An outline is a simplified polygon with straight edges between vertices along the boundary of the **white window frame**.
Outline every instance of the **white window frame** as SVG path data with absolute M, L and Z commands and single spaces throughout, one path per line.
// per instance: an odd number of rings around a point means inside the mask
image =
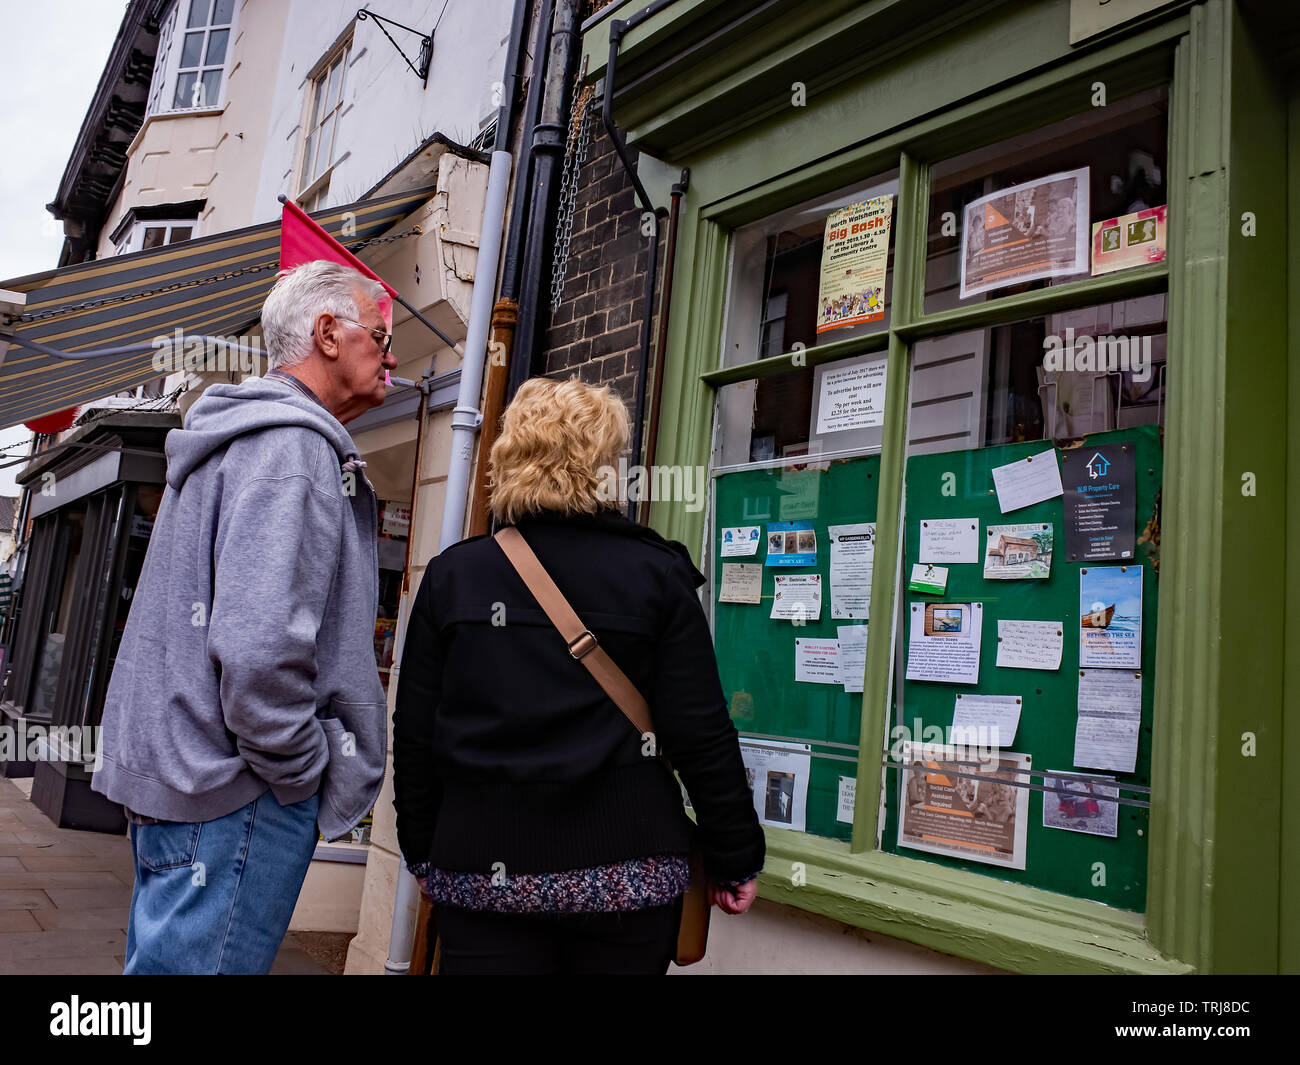
M 191 4 L 197 0 L 176 0 L 169 11 L 160 30 L 158 51 L 145 115 L 185 113 L 191 112 L 198 113 L 219 109 L 225 105 L 228 80 L 236 35 L 239 3 L 233 0 L 229 25 L 204 23 L 199 27 L 180 26 L 183 11 L 187 23 Z M 220 69 L 220 82 L 216 100 L 205 100 L 201 106 L 172 107 L 180 72 L 180 62 L 187 33 L 204 32 L 203 52 L 207 50 L 208 36 L 213 30 L 228 31 L 225 53 Z M 213 0 L 202 0 L 209 4 L 207 18 L 214 12 Z M 196 69 L 200 71 L 217 69 L 201 63 Z
M 162 227 L 166 229 L 165 239 L 160 248 L 178 242 L 173 239 L 175 227 L 190 227 L 191 233 L 180 240 L 193 240 L 197 235 L 198 223 L 197 219 L 170 219 L 164 220 L 138 219 L 124 237 L 116 246 L 116 254 L 120 255 L 142 251 L 145 233 L 148 229 Z
M 349 34 L 345 39 L 335 44 L 315 67 L 306 80 L 307 88 L 300 146 L 296 200 L 304 209 L 310 211 L 320 209 L 328 195 L 330 173 L 338 161 L 339 129 L 344 108 L 344 98 L 347 85 L 347 69 L 352 58 L 353 37 Z M 331 74 L 337 69 L 339 73 L 337 87 L 331 99 L 326 99 L 327 108 L 321 113 L 319 106 L 325 92 L 329 90 Z M 319 135 L 326 123 L 330 123 L 329 142 L 324 160 L 319 159 L 322 142 Z M 318 155 L 315 166 L 308 156 L 313 152 Z

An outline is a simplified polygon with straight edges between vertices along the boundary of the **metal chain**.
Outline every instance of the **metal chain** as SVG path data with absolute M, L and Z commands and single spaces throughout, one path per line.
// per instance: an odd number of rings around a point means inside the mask
M 567 140 L 559 198 L 559 205 L 551 273 L 551 292 L 550 307 L 553 314 L 561 306 L 567 268 L 574 217 L 576 209 L 579 175 L 582 164 L 585 160 L 591 137 L 590 115 L 593 109 L 591 105 L 592 87 L 587 85 L 579 93 L 572 112 Z
M 4 324 L 10 326 L 42 321 L 73 313 L 137 299 L 163 295 L 193 287 L 273 270 L 279 271 L 279 260 L 272 262 L 243 267 L 201 278 L 184 280 L 156 288 L 72 304 L 46 311 L 4 316 Z M 370 246 L 388 243 L 408 237 L 422 235 L 422 229 L 417 226 L 407 232 L 366 240 L 351 246 L 349 250 L 355 252 Z

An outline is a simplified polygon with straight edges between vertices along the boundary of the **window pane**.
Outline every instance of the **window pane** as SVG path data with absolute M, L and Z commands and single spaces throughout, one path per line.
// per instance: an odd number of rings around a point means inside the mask
M 224 64 L 229 30 L 217 30 L 210 33 L 205 60 L 206 65 L 219 65 Z
M 214 107 L 218 105 L 220 98 L 220 90 L 222 73 L 220 69 L 203 71 L 202 80 L 202 94 L 199 106 Z
M 342 67 L 341 61 L 336 61 L 329 70 L 327 90 L 325 94 L 326 108 L 332 108 L 338 105 L 338 91 Z
M 302 184 L 308 184 L 315 176 L 313 151 L 316 141 L 315 133 L 310 133 L 306 139 L 303 160 L 303 165 L 304 171 Z
M 191 236 L 193 227 L 189 226 L 172 226 L 169 243 L 176 243 L 189 240 Z
M 321 127 L 318 139 L 317 157 L 313 173 L 319 174 L 329 163 L 332 143 L 332 135 L 335 119 L 331 116 L 324 121 Z
M 1167 89 L 1158 88 L 935 165 L 932 169 L 924 310 L 928 313 L 1088 277 L 1091 224 L 1166 204 Z M 966 297 L 961 296 L 963 234 L 969 232 L 965 242 Z M 1064 180 L 1057 176 L 1084 170 L 1083 178 Z
M 229 25 L 232 20 L 234 5 L 234 0 L 216 0 L 212 23 L 215 25 Z
M 177 108 L 188 108 L 196 105 L 197 94 L 195 88 L 197 84 L 197 73 L 193 71 L 181 72 L 178 77 L 172 107 Z
M 913 346 L 892 704 L 885 741 L 894 765 L 886 775 L 882 849 L 1129 910 L 1144 908 L 1148 811 L 1115 799 L 1144 801 L 1149 788 L 1163 460 L 1167 298 L 1158 294 L 927 340 Z M 1052 487 L 1018 496 L 1004 478 L 1047 469 Z M 1111 872 L 1105 884 L 1072 873 L 1085 845 Z M 1091 608 L 1101 598 L 1104 621 L 1093 623 Z
M 888 328 L 891 310 L 893 208 L 897 190 L 896 170 L 795 207 L 738 230 L 733 235 L 733 260 L 723 366 L 737 365 L 804 347 L 813 347 Z M 829 252 L 826 247 L 828 218 L 834 210 L 837 222 Z M 875 208 L 855 207 L 876 200 Z
M 163 246 L 166 242 L 167 229 L 164 225 L 160 227 L 146 227 L 142 247 L 145 251 L 146 250 Z
M 204 32 L 186 33 L 184 38 L 180 64 L 180 68 L 189 68 L 198 66 L 201 58 Z
M 208 22 L 208 15 L 211 0 L 191 0 L 187 24 L 188 27 L 205 26 Z

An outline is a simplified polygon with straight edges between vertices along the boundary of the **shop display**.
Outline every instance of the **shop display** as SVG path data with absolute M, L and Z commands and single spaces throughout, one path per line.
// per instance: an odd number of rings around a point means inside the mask
M 960 287 L 961 298 L 1038 279 L 1089 273 L 1089 171 L 1088 167 L 1038 178 L 976 199 L 967 205 L 963 216 Z

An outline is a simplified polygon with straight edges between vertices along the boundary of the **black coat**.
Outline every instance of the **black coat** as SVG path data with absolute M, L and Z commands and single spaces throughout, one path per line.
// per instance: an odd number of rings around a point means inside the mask
M 399 672 L 393 735 L 394 791 L 399 845 L 407 863 L 429 861 L 441 868 L 461 871 L 538 873 L 580 868 L 656 854 L 687 854 L 693 832 L 678 787 L 660 758 L 646 756 L 640 734 L 567 647 L 494 540 L 482 535 L 458 543 L 431 560 L 412 608 Z M 685 548 L 607 509 L 598 515 L 568 516 L 547 512 L 520 520 L 518 528 L 578 615 L 649 703 L 660 748 L 668 755 L 692 800 L 706 870 L 715 881 L 735 881 L 761 870 L 766 848 L 719 679 L 709 627 L 696 590 L 704 581 Z

